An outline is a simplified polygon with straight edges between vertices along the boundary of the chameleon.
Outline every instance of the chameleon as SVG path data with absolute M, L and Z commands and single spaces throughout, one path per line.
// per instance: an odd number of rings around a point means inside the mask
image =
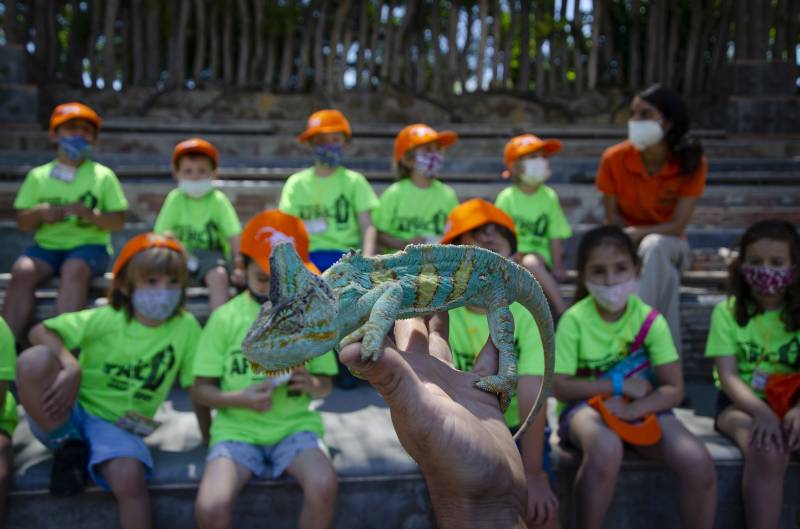
M 478 388 L 498 395 L 502 409 L 506 409 L 516 388 L 517 370 L 514 348 L 514 321 L 508 305 L 518 301 L 532 314 L 538 326 L 543 345 L 545 369 L 542 385 L 535 404 L 513 438 L 518 439 L 530 425 L 549 395 L 554 371 L 554 339 L 553 322 L 547 302 L 539 283 L 525 268 L 494 252 L 474 246 L 442 245 L 411 245 L 393 254 L 366 257 L 357 251 L 348 252 L 320 276 L 307 270 L 290 241 L 274 245 L 270 259 L 270 283 L 269 302 L 264 303 L 242 343 L 242 351 L 256 370 L 272 375 L 288 371 L 331 350 L 338 350 L 348 344 L 361 341 L 361 359 L 375 361 L 380 357 L 383 340 L 398 319 L 425 316 L 467 305 L 486 309 L 491 339 L 499 351 L 499 366 L 497 374 L 482 377 L 475 382 Z

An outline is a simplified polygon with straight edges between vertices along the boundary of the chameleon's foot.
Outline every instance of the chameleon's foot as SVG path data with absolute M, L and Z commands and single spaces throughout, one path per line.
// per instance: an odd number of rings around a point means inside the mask
M 499 375 L 483 376 L 476 382 L 476 386 L 481 390 L 492 393 L 497 394 L 500 401 L 501 410 L 505 412 L 509 405 L 514 391 L 514 380 Z

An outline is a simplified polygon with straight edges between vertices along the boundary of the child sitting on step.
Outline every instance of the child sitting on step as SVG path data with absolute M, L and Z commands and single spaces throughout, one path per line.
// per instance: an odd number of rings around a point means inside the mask
M 192 361 L 201 329 L 195 317 L 183 309 L 187 276 L 185 251 L 177 241 L 151 232 L 133 237 L 123 248 L 114 265 L 108 305 L 63 315 L 47 320 L 32 329 L 30 339 L 34 345 L 19 356 L 17 368 L 17 387 L 34 436 L 54 452 L 49 491 L 55 495 L 73 495 L 83 491 L 87 471 L 95 483 L 113 493 L 118 503 L 120 525 L 124 528 L 151 528 L 152 521 L 146 481 L 152 473 L 153 459 L 143 439 L 158 426 L 153 416 L 166 398 L 177 377 L 185 388 L 192 383 Z M 208 410 L 197 410 L 201 425 L 210 421 Z
M 714 358 L 716 384 L 719 389 L 715 427 L 738 445 L 744 457 L 742 492 L 748 529 L 778 527 L 782 505 L 784 477 L 791 455 L 800 449 L 800 406 L 797 402 L 797 381 L 800 366 L 800 236 L 792 224 L 779 220 L 764 220 L 753 225 L 742 235 L 738 257 L 731 263 L 729 271 L 729 297 L 715 307 L 712 314 L 705 355 Z M 773 398 L 773 388 L 780 384 L 782 377 L 794 385 L 784 406 L 778 406 Z
M 669 468 L 677 474 L 679 485 L 679 513 L 683 527 L 713 528 L 717 500 L 715 468 L 706 447 L 670 411 L 682 401 L 684 390 L 681 364 L 665 319 L 635 295 L 640 264 L 634 244 L 621 228 L 609 225 L 596 228 L 586 233 L 580 243 L 577 258 L 578 281 L 574 304 L 561 316 L 556 333 L 556 373 L 553 392 L 560 402 L 559 436 L 563 442 L 576 447 L 583 453 L 574 486 L 578 529 L 601 528 L 613 497 L 626 443 L 643 456 L 664 460 Z
M 296 479 L 305 495 L 297 526 L 305 529 L 330 527 L 334 519 L 337 490 L 337 477 L 321 438 L 324 432 L 320 413 L 309 409 L 310 399 L 323 397 L 330 392 L 337 365 L 332 351 L 312 360 L 289 375 L 270 377 L 253 371 L 250 363 L 242 354 L 241 343 L 264 303 L 269 303 L 270 279 L 269 257 L 274 243 L 291 240 L 311 272 L 319 273 L 318 268 L 308 260 L 308 238 L 301 220 L 276 210 L 269 210 L 256 215 L 243 229 L 241 250 L 245 265 L 246 291 L 235 297 L 212 314 L 202 334 L 194 365 L 195 385 L 192 392 L 194 400 L 217 410 L 210 428 L 210 448 L 195 507 L 196 518 L 201 529 L 232 527 L 232 516 L 236 498 L 250 478 L 274 479 L 286 473 Z
M 15 342 L 12 332 L 4 320 L 0 316 L 0 527 L 5 527 L 6 500 L 14 473 L 12 437 L 18 421 L 16 402 L 9 386 L 10 382 L 15 379 L 15 369 L 16 357 Z
M 49 140 L 58 146 L 56 159 L 33 169 L 27 174 L 14 202 L 19 228 L 25 232 L 34 232 L 34 243 L 13 264 L 2 312 L 18 343 L 24 341 L 35 306 L 35 289 L 53 275 L 60 276 L 59 289 L 54 309 L 56 315 L 85 308 L 91 278 L 105 273 L 109 262 L 110 232 L 123 227 L 128 204 L 116 175 L 113 171 L 91 159 L 91 147 L 97 143 L 101 120 L 94 110 L 80 103 L 72 102 L 57 106 L 50 117 Z
M 213 179 L 218 175 L 218 152 L 214 145 L 200 138 L 193 138 L 179 143 L 175 146 L 172 157 L 173 173 L 179 187 L 169 193 L 158 215 L 154 228 L 155 233 L 173 234 L 184 246 L 190 255 L 188 262 L 191 278 L 206 284 L 208 288 L 209 307 L 212 311 L 229 300 L 230 274 L 237 274 L 238 266 L 232 270 L 230 263 L 232 256 L 239 257 L 239 238 L 241 226 L 235 210 L 226 195 L 214 187 Z M 234 282 L 241 282 L 240 276 L 234 276 Z
M 523 255 L 521 264 L 527 268 L 539 282 L 557 319 L 568 307 L 560 294 L 558 282 L 566 279 L 566 273 L 562 265 L 562 253 L 561 240 L 571 237 L 572 231 L 562 210 L 556 192 L 545 183 L 551 174 L 549 158 L 561 150 L 561 141 L 551 139 L 543 140 L 532 134 L 525 134 L 513 138 L 505 145 L 504 160 L 507 169 L 502 177 L 512 179 L 513 185 L 500 192 L 494 204 L 513 218 L 518 230 L 519 252 Z
M 381 195 L 378 207 L 372 213 L 372 218 L 378 233 L 378 243 L 387 251 L 403 250 L 407 244 L 438 243 L 443 235 L 447 216 L 458 204 L 458 199 L 454 190 L 437 179 L 443 164 L 443 150 L 457 142 L 457 135 L 451 131 L 438 132 L 424 124 L 413 124 L 402 129 L 395 138 L 393 164 L 397 181 L 386 189 Z
M 516 229 L 513 220 L 499 208 L 481 199 L 471 199 L 453 209 L 447 219 L 447 230 L 442 239 L 443 244 L 475 245 L 495 252 L 505 257 L 512 257 L 517 251 Z M 520 441 L 520 446 L 527 483 L 527 522 L 529 527 L 559 527 L 558 501 L 550 486 L 550 448 L 546 426 L 547 410 L 546 404 Z M 512 431 L 516 431 L 534 404 L 540 388 L 544 371 L 544 358 L 540 334 L 532 316 L 519 302 L 509 306 L 514 319 L 514 345 L 519 377 L 517 391 L 505 413 L 506 423 Z M 461 371 L 471 371 L 476 358 L 489 337 L 489 327 L 485 309 L 466 306 L 449 311 L 449 339 L 454 366 Z

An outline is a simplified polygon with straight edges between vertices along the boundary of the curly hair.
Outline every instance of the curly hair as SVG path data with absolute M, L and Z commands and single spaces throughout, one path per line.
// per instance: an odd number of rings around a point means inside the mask
M 746 326 L 750 318 L 765 312 L 752 294 L 750 286 L 746 281 L 741 270 L 749 245 L 763 239 L 786 242 L 789 246 L 791 261 L 794 271 L 794 276 L 791 282 L 784 291 L 784 306 L 781 313 L 781 319 L 787 332 L 794 332 L 800 329 L 800 274 L 797 269 L 800 262 L 800 236 L 794 226 L 788 222 L 776 219 L 771 219 L 758 222 L 750 226 L 745 232 L 740 240 L 738 256 L 729 264 L 728 277 L 728 294 L 734 298 L 734 315 L 738 326 Z
M 588 263 L 591 252 L 596 248 L 605 245 L 609 245 L 630 256 L 634 265 L 638 267 L 640 261 L 634 242 L 619 226 L 611 225 L 602 225 L 587 232 L 580 241 L 577 253 L 577 271 L 576 290 L 573 305 L 589 295 L 585 283 L 585 269 Z

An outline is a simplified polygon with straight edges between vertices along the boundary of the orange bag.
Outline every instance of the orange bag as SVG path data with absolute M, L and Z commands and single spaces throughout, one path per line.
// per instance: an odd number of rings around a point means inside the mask
M 619 418 L 609 411 L 604 402 L 608 397 L 604 395 L 597 395 L 588 400 L 588 404 L 593 408 L 598 411 L 607 425 L 625 441 L 631 444 L 642 446 L 648 446 L 656 444 L 660 441 L 661 436 L 660 427 L 655 414 L 650 414 L 645 417 L 643 421 L 636 423 L 630 423 Z
M 789 410 L 796 405 L 800 394 L 800 373 L 793 373 L 789 374 L 773 374 L 768 377 L 765 389 L 765 395 L 767 403 L 778 416 L 782 419 Z

